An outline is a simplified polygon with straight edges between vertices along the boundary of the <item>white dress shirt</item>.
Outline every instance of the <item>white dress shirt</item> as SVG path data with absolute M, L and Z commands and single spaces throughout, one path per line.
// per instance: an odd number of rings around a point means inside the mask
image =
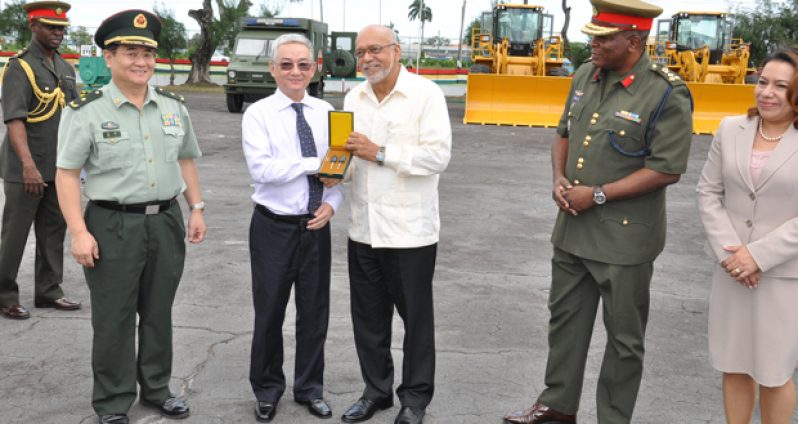
M 354 129 L 385 149 L 384 165 L 380 166 L 375 162 L 354 158 L 349 170 L 351 182 L 351 218 L 349 236 L 354 241 L 370 245 L 375 248 L 408 248 L 426 246 L 438 242 L 440 225 L 438 198 L 438 175 L 448 167 L 451 151 L 451 127 L 445 98 L 441 89 L 434 82 L 408 72 L 402 67 L 395 88 L 379 103 L 368 81 L 357 86 L 345 96 L 344 110 L 354 111 Z
M 306 175 L 316 174 L 328 149 L 328 111 L 334 109 L 328 102 L 306 95 L 302 100 L 304 116 L 312 131 L 317 151 L 318 157 L 303 158 L 296 126 L 296 113 L 290 105 L 295 102 L 278 89 L 274 94 L 251 105 L 246 111 L 242 120 L 242 145 L 249 172 L 254 182 L 255 190 L 252 196 L 253 201 L 280 215 L 301 215 L 315 212 L 307 210 L 309 193 L 309 187 Z M 343 199 L 342 188 L 338 185 L 330 189 L 325 187 L 322 202 L 330 204 L 335 211 Z

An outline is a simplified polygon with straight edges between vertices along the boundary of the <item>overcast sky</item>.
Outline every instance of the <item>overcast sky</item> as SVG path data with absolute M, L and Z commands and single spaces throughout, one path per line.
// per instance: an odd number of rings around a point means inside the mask
M 305 0 L 301 3 L 285 5 L 281 16 L 320 19 L 320 1 L 323 1 L 324 17 L 331 31 L 356 31 L 368 24 L 393 22 L 401 37 L 418 37 L 420 33 L 419 21 L 410 22 L 407 16 L 409 0 Z M 154 3 L 146 0 L 125 1 L 117 0 L 71 0 L 72 9 L 68 14 L 73 26 L 86 26 L 92 33 L 104 18 L 118 11 L 133 7 L 151 9 Z M 439 35 L 454 40 L 458 38 L 463 0 L 428 0 L 424 2 L 432 9 L 433 19 L 425 25 L 425 37 Z M 665 9 L 662 18 L 683 10 L 696 11 L 729 11 L 732 4 L 749 8 L 755 6 L 757 0 L 740 0 L 732 2 L 725 0 L 703 0 L 700 4 L 695 0 L 649 0 Z M 592 10 L 589 0 L 568 0 L 568 4 L 572 7 L 569 37 L 575 41 L 587 40 L 578 30 L 591 18 Z M 199 28 L 195 21 L 187 16 L 188 9 L 200 8 L 203 0 L 168 0 L 162 2 L 175 12 L 175 16 L 186 25 L 188 32 L 196 32 Z M 563 13 L 561 9 L 561 0 L 530 0 L 529 4 L 542 5 L 555 16 L 555 32 L 559 32 L 563 23 Z M 466 24 L 490 8 L 491 0 L 466 0 L 465 20 Z M 274 4 L 280 0 L 253 0 L 252 13 L 257 13 L 260 3 Z M 513 0 L 512 3 L 522 3 L 524 0 Z

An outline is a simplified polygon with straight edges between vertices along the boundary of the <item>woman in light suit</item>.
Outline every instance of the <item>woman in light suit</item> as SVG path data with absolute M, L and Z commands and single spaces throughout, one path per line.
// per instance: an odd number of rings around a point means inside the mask
M 747 116 L 728 117 L 723 120 L 714 139 L 697 188 L 699 209 L 711 249 L 719 264 L 714 270 L 710 301 L 709 326 L 709 349 L 711 365 L 723 373 L 723 392 L 727 423 L 750 423 L 758 389 L 763 424 L 789 423 L 796 404 L 796 393 L 792 376 L 798 362 L 798 105 L 798 54 L 792 50 L 782 50 L 767 59 L 755 90 L 756 106 L 750 109 Z

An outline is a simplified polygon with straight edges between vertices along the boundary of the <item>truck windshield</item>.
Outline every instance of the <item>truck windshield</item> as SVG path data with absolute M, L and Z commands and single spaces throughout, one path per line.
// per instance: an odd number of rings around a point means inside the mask
M 711 51 L 722 47 L 723 40 L 718 38 L 720 17 L 711 15 L 693 15 L 679 18 L 678 23 L 678 32 L 677 43 L 682 46 L 686 46 L 693 50 L 701 48 L 706 44 Z
M 236 55 L 253 56 L 259 56 L 266 57 L 270 52 L 270 48 L 272 40 L 264 39 L 255 39 L 239 38 L 236 43 L 235 52 Z
M 539 27 L 539 13 L 537 9 L 517 8 L 509 8 L 498 11 L 497 22 L 497 30 L 496 39 L 500 40 L 507 37 L 511 43 L 531 43 L 538 37 Z

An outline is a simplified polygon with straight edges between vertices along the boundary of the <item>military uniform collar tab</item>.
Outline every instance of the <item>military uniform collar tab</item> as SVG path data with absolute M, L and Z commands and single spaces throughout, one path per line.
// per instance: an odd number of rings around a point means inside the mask
M 644 53 L 631 70 L 624 74 L 620 75 L 619 83 L 631 93 L 635 92 L 639 84 L 634 83 L 650 68 L 651 63 L 647 55 Z

